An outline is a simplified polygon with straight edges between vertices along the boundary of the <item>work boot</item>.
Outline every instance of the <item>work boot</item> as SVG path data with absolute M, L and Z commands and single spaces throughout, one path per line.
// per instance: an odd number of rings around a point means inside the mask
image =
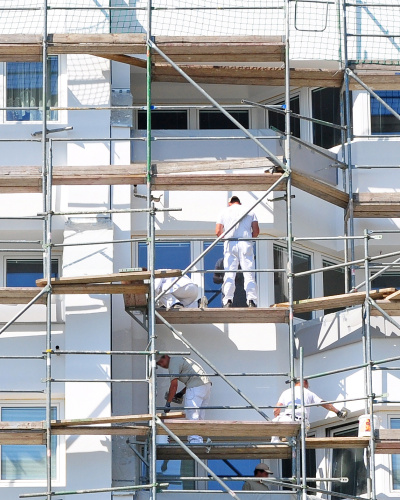
M 233 300 L 228 300 L 226 304 L 223 305 L 223 308 L 231 308 L 233 306 L 232 301 Z
M 248 302 L 248 306 L 249 308 L 253 307 L 257 307 L 256 303 L 252 300 L 249 300 Z

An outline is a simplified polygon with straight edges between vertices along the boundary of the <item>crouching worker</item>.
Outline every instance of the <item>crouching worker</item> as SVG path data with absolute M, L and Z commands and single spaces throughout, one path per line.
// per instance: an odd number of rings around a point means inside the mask
M 165 291 L 167 292 L 157 300 L 158 306 L 164 307 L 167 309 L 178 309 L 184 307 L 197 307 L 198 287 L 188 276 L 184 275 L 173 285 L 177 278 L 172 278 L 168 277 L 164 278 L 155 278 L 155 294 L 156 296 Z
M 270 478 L 273 473 L 267 465 L 263 463 L 256 464 L 254 471 L 254 477 L 258 479 L 253 481 L 248 480 L 243 484 L 242 491 L 266 491 L 271 489 L 269 484 L 262 480 L 266 478 Z
M 211 393 L 211 383 L 204 370 L 200 364 L 189 358 L 180 356 L 156 355 L 156 361 L 157 365 L 168 370 L 171 375 L 171 380 L 164 411 L 167 413 L 170 411 L 171 402 L 176 398 L 180 398 L 184 395 L 184 406 L 189 408 L 185 410 L 187 419 L 192 420 L 204 420 L 205 414 L 204 407 L 208 405 Z M 199 443 L 203 443 L 203 438 L 198 435 L 192 435 L 188 437 L 188 444 Z M 178 392 L 178 380 L 185 385 L 184 389 Z

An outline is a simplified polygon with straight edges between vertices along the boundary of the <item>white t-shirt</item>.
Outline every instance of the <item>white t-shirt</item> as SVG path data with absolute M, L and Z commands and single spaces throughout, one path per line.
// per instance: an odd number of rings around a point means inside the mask
M 292 414 L 292 392 L 290 388 L 282 393 L 278 401 L 278 405 L 287 406 L 287 408 L 281 410 L 283 414 L 290 415 Z M 304 405 L 313 404 L 317 404 L 323 402 L 321 398 L 314 393 L 304 387 Z M 301 399 L 301 386 L 295 386 L 295 415 L 298 419 L 302 417 Z M 306 418 L 309 419 L 310 407 L 305 407 Z
M 217 224 L 222 224 L 225 230 L 229 229 L 231 226 L 237 222 L 246 210 L 242 205 L 236 203 L 228 207 L 221 212 L 217 220 Z M 235 237 L 242 238 L 252 238 L 252 223 L 257 221 L 256 215 L 252 212 L 249 213 L 225 236 L 231 238 Z

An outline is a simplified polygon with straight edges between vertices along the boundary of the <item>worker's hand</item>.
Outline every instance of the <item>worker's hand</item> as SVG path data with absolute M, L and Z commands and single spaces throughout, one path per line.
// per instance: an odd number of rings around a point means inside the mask
M 164 409 L 164 413 L 166 414 L 170 412 L 170 408 L 171 404 L 170 402 L 166 402 L 165 405 Z
M 183 402 L 183 391 L 176 393 L 172 400 L 173 403 L 180 404 L 180 406 Z M 165 394 L 165 399 L 167 400 L 169 396 L 169 392 L 168 390 Z
M 350 412 L 349 411 L 347 408 L 343 407 L 339 412 L 338 410 L 337 416 L 342 420 L 346 420 Z

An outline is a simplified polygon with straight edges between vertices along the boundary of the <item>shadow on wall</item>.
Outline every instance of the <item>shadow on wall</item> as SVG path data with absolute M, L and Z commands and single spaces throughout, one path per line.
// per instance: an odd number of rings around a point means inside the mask
M 329 350 L 361 341 L 362 337 L 362 306 L 330 314 L 324 316 L 295 326 L 295 334 L 299 341 L 296 357 L 298 357 L 300 347 L 303 347 L 304 356 L 307 356 Z M 396 337 L 400 336 L 400 331 L 388 322 L 382 317 L 373 317 L 371 320 L 371 337 L 378 338 Z

